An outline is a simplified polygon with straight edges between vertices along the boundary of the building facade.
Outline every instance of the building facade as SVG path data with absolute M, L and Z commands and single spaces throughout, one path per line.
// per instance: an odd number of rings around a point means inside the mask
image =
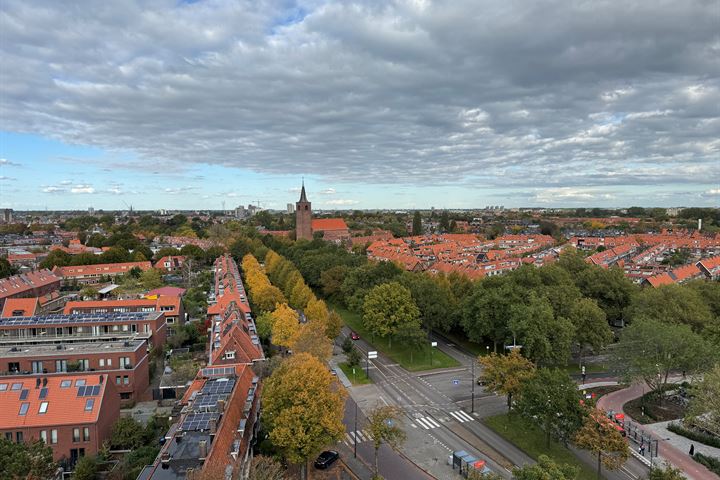
M 299 240 L 301 239 L 312 240 L 313 236 L 312 227 L 312 214 L 311 203 L 307 199 L 304 184 L 302 186 L 300 199 L 296 204 L 296 239 Z

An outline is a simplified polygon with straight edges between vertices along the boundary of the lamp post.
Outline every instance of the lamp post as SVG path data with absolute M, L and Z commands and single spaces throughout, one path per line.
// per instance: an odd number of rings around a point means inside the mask
M 354 441 L 354 457 L 357 458 L 357 402 L 354 401 L 355 407 L 354 429 L 353 437 Z
M 476 382 L 475 377 L 475 365 L 476 359 L 473 357 L 471 361 L 472 376 L 471 383 L 471 413 L 474 413 L 474 400 L 475 402 L 474 387 Z

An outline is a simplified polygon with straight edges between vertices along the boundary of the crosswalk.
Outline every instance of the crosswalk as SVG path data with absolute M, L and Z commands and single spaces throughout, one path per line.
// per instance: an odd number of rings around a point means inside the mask
M 420 418 L 415 418 L 415 422 L 423 428 L 427 430 L 440 427 L 440 424 L 432 418 L 430 417 L 418 417 Z
M 453 418 L 462 423 L 475 420 L 474 419 L 474 418 L 465 412 L 461 410 L 457 411 L 452 411 L 448 413 L 453 417 Z
M 360 443 L 367 442 L 372 440 L 372 437 L 368 431 L 364 430 L 359 430 L 345 433 L 345 439 L 341 442 L 350 447 L 352 447 L 355 443 L 356 439 L 358 444 Z

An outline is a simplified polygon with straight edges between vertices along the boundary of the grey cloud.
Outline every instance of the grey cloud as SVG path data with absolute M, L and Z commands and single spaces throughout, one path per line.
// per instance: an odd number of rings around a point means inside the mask
M 112 161 L 110 168 L 142 169 L 160 175 L 183 174 L 197 163 L 216 164 L 275 174 L 315 174 L 333 182 L 356 181 L 390 184 L 568 188 L 579 193 L 578 188 L 702 183 L 710 187 L 720 176 L 717 158 L 720 153 L 720 70 L 716 4 L 701 0 L 682 2 L 571 2 L 467 1 L 306 3 L 300 6 L 308 15 L 286 22 L 297 10 L 275 2 L 222 1 L 181 4 L 167 0 L 124 3 L 32 2 L 6 1 L 0 25 L 4 35 L 0 55 L 6 74 L 0 88 L 0 112 L 8 130 L 36 133 L 68 142 L 137 153 L 141 162 Z

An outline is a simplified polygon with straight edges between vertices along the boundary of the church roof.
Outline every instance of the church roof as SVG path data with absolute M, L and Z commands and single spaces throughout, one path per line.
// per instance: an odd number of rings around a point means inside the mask
M 348 227 L 342 218 L 327 218 L 325 219 L 312 219 L 312 230 L 316 231 L 348 230 Z
M 308 202 L 306 195 L 304 184 L 305 183 L 303 183 L 301 191 L 301 194 L 299 202 Z

